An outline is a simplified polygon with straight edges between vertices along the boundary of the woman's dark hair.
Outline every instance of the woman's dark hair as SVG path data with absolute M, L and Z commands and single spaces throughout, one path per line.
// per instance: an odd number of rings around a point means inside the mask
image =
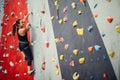
M 20 20 L 22 19 L 18 19 L 14 24 L 12 30 L 13 37 L 15 35 L 18 25 L 19 23 L 20 25 Z

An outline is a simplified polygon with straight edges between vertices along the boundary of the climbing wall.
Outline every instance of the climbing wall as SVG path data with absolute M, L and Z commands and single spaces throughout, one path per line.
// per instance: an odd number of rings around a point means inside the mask
M 4 15 L 2 21 L 2 31 L 1 35 L 0 50 L 0 80 L 33 80 L 33 76 L 28 76 L 27 71 L 27 62 L 24 62 L 23 59 L 23 53 L 20 52 L 18 48 L 18 42 L 17 35 L 14 36 L 16 37 L 11 36 L 11 32 L 13 23 L 18 19 L 24 18 L 24 17 L 27 13 L 27 9 L 26 0 L 4 0 Z
M 51 19 L 53 24 L 53 28 L 56 42 L 60 65 L 62 77 L 65 80 L 76 80 L 76 78 L 80 80 L 100 80 L 104 79 L 109 80 L 117 80 L 113 69 L 107 53 L 102 40 L 99 32 L 97 27 L 98 27 L 95 22 L 94 17 L 95 17 L 99 16 L 96 14 L 93 16 L 90 9 L 88 4 L 86 0 L 86 3 L 85 0 L 75 0 L 77 1 L 71 0 L 66 0 L 62 1 L 60 0 L 52 1 L 50 0 L 49 3 L 51 15 Z M 111 18 L 109 18 L 108 21 L 110 23 L 112 22 Z

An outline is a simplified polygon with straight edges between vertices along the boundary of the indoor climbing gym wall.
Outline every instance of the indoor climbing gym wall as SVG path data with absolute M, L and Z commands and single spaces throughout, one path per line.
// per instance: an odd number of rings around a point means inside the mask
M 0 39 L 0 80 L 120 80 L 120 43 L 119 45 L 120 37 L 120 15 L 119 17 L 120 11 L 120 0 L 0 0 L 0 34 L 1 32 Z M 30 23 L 30 30 L 28 33 L 28 37 L 31 44 L 31 47 L 34 58 L 33 64 L 35 71 L 34 75 L 29 76 L 27 73 L 27 61 L 23 61 L 23 53 L 19 51 L 18 44 L 18 39 L 16 34 L 14 38 L 11 32 L 12 26 L 17 19 L 24 18 L 27 14 L 33 12 L 28 18 L 27 22 Z
M 3 4 L 4 12 L 4 13 L 1 25 L 2 25 L 1 39 L 0 46 L 0 80 L 33 80 L 33 74 L 32 76 L 28 76 L 27 71 L 27 62 L 23 61 L 23 53 L 20 52 L 18 48 L 18 41 L 17 36 L 13 37 L 11 33 L 12 27 L 12 26 L 16 20 L 24 17 L 28 12 L 26 1 L 27 0 L 4 0 L 4 6 Z M 0 6 L 2 6 L 1 4 Z

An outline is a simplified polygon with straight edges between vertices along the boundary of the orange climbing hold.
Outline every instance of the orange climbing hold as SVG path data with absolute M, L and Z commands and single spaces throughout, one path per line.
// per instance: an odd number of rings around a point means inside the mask
M 90 46 L 88 49 L 88 50 L 90 53 L 93 52 L 93 46 Z

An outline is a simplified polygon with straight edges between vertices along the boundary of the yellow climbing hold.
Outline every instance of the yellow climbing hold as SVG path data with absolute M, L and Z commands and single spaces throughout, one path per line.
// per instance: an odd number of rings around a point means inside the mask
M 60 55 L 60 60 L 63 60 L 64 59 L 64 55 Z
M 82 11 L 80 10 L 78 10 L 78 14 L 81 15 L 82 13 Z
M 60 70 L 57 69 L 56 71 L 56 75 L 59 75 L 60 71 Z
M 120 32 L 120 26 L 116 26 L 116 30 L 119 34 Z
M 78 28 L 76 29 L 78 36 L 82 36 L 84 32 L 84 28 Z
M 52 62 L 55 62 L 55 58 L 56 59 L 54 55 L 52 58 Z
M 76 71 L 73 75 L 73 80 L 79 80 L 80 76 Z
M 54 16 L 53 17 L 52 15 L 51 20 L 54 20 Z
M 63 22 L 61 18 L 59 21 L 59 24 L 62 24 Z
M 56 43 L 60 42 L 59 38 L 56 38 L 55 41 Z
M 113 58 L 115 54 L 115 53 L 116 52 L 112 51 L 108 53 L 111 58 Z
M 73 52 L 75 55 L 78 55 L 79 51 L 78 49 L 74 49 Z
M 73 22 L 73 27 L 74 27 L 78 26 L 78 22 L 76 21 Z
M 111 0 L 106 0 L 109 2 L 111 2 Z
M 58 6 L 59 2 L 58 4 L 58 0 L 56 0 L 54 3 L 55 6 Z
M 85 58 L 83 57 L 79 59 L 79 63 L 82 64 L 85 62 Z

